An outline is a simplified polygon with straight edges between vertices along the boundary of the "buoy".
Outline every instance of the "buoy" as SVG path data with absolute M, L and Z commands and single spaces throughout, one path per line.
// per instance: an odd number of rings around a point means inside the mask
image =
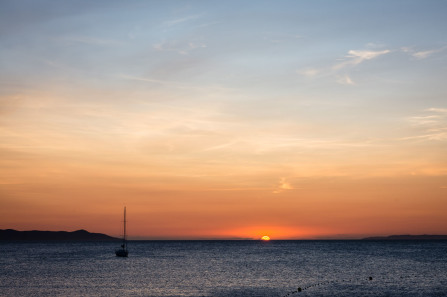
M 302 291 L 301 287 L 298 287 L 298 292 L 301 292 Z
M 370 275 L 369 280 L 371 281 L 373 279 Z

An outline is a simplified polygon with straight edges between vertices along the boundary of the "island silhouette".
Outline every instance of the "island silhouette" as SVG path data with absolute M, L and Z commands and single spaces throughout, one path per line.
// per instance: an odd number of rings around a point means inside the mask
M 365 240 L 447 240 L 447 235 L 429 235 L 426 234 L 422 235 L 396 235 L 386 236 L 380 237 L 382 236 L 376 237 L 369 237 L 362 239 Z
M 28 231 L 19 231 L 11 229 L 4 230 L 0 230 L 0 240 L 17 241 L 119 241 L 119 238 L 112 237 L 105 234 L 97 233 L 91 233 L 83 229 L 71 232 L 67 231 L 40 231 L 36 230 Z

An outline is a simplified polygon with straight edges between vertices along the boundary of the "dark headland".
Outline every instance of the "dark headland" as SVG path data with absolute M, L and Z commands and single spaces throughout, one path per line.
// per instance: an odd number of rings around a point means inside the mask
M 99 233 L 91 233 L 85 230 L 79 230 L 71 232 L 63 231 L 19 231 L 11 229 L 4 230 L 0 230 L 0 240 L 21 241 L 116 241 L 120 239 L 103 234 Z
M 362 240 L 447 240 L 447 235 L 427 235 L 423 234 L 425 235 L 395 235 L 380 237 L 371 237 L 365 238 Z

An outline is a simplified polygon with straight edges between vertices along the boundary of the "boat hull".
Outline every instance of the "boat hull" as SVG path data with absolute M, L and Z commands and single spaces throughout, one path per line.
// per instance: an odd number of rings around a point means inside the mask
M 128 257 L 128 251 L 123 249 L 118 249 L 120 250 L 116 250 L 115 253 L 117 257 Z

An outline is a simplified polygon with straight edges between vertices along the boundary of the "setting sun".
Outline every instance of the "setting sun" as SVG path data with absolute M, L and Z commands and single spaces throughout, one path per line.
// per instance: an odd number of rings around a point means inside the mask
M 262 237 L 261 240 L 265 241 L 269 241 L 270 239 L 270 237 L 266 235 Z

